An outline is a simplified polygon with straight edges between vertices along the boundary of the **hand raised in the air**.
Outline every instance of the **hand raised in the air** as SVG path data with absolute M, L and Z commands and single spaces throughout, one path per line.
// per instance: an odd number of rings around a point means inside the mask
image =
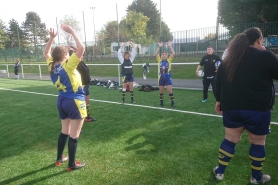
M 74 31 L 72 28 L 65 24 L 62 24 L 61 27 L 64 31 L 71 34 L 75 32 Z
M 55 32 L 53 28 L 50 28 L 49 30 L 50 38 L 55 38 L 57 36 L 58 32 L 58 31 Z
M 128 41 L 131 46 L 133 47 L 134 45 L 132 41 Z
M 167 47 L 172 47 L 172 42 L 169 40 L 167 44 L 169 46 Z

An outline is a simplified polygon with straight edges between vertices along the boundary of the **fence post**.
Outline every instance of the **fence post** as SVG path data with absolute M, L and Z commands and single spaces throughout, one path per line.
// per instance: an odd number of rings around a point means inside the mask
M 41 67 L 39 63 L 39 69 L 40 79 L 42 79 L 41 71 Z
M 24 74 L 23 65 L 21 66 L 22 72 L 22 78 L 24 78 Z
M 9 73 L 8 64 L 6 65 L 7 69 L 7 74 L 9 78 Z
M 216 27 L 216 36 L 215 34 L 216 42 L 216 46 L 215 50 L 217 55 L 218 55 L 218 35 L 219 29 L 218 31 L 219 27 L 219 16 L 217 16 Z

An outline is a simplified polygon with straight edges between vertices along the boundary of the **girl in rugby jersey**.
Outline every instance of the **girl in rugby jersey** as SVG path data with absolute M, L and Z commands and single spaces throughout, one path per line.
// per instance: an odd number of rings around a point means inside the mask
M 76 43 L 77 51 L 69 57 L 68 49 L 63 46 L 59 46 L 55 47 L 51 54 L 51 49 L 52 43 L 57 34 L 51 27 L 49 31 L 50 36 L 49 40 L 46 45 L 44 53 L 45 58 L 46 58 L 51 79 L 54 85 L 57 89 L 59 93 L 57 101 L 57 106 L 59 115 L 61 120 L 62 128 L 61 132 L 58 139 L 57 158 L 55 164 L 56 166 L 60 166 L 65 161 L 69 160 L 68 165 L 67 171 L 69 171 L 81 168 L 85 166 L 85 164 L 75 160 L 76 153 L 79 135 L 84 121 L 84 119 L 87 115 L 86 110 L 85 98 L 85 94 L 82 88 L 82 85 L 80 73 L 76 69 L 85 50 L 84 46 L 72 28 L 64 24 L 61 25 L 62 30 L 69 34 L 71 34 Z M 68 140 L 68 157 L 62 155 L 67 142 Z

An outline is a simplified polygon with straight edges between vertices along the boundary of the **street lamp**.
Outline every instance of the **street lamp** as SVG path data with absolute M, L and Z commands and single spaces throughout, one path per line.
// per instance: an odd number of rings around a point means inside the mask
M 93 18 L 94 32 L 94 45 L 97 45 L 96 44 L 95 32 L 95 28 L 94 17 L 94 9 L 97 7 L 90 7 L 91 10 L 92 8 L 93 14 Z M 94 46 L 93 47 L 93 53 L 95 56 Z

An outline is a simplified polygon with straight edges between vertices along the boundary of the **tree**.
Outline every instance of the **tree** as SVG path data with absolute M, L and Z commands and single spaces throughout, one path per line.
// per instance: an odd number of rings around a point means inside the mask
M 0 21 L 0 49 L 2 49 L 6 47 L 5 44 L 5 43 L 8 39 L 7 34 L 6 36 L 7 29 L 4 22 L 1 20 Z
M 59 20 L 60 24 L 66 24 L 72 28 L 76 33 L 79 37 L 80 38 L 82 38 L 82 34 L 81 33 L 82 29 L 80 25 L 81 23 L 72 15 L 67 15 L 63 17 L 63 19 Z M 67 44 L 68 45 L 72 45 L 74 44 L 73 40 L 72 35 L 62 31 L 62 33 L 61 33 L 64 39 Z
M 117 42 L 118 40 L 118 25 L 117 21 L 109 21 L 111 22 L 107 22 L 107 24 L 105 24 L 103 29 L 105 30 L 105 36 L 104 38 L 106 43 L 110 43 L 109 44 L 113 42 Z
M 210 33 L 204 37 L 204 40 L 210 40 L 215 38 L 216 37 L 216 33 Z
M 259 23 L 266 22 L 272 22 L 277 21 L 278 13 L 277 9 L 278 7 L 278 1 L 276 0 L 219 0 L 218 4 L 218 8 L 220 20 L 220 23 L 225 24 L 223 25 L 234 24 L 242 23 L 255 22 Z
M 260 13 L 260 18 L 262 21 L 263 22 L 273 22 L 278 20 L 277 17 L 278 19 L 278 10 L 277 12 L 278 6 L 278 1 L 276 0 L 267 0 L 266 2 L 265 0 L 262 8 L 262 11 Z
M 9 27 L 7 31 L 7 35 L 9 39 L 6 46 L 9 47 L 19 47 L 19 42 L 21 46 L 25 46 L 28 42 L 27 43 L 26 38 L 22 29 L 19 25 L 17 21 L 13 19 L 9 21 Z
M 168 42 L 170 39 L 172 42 L 173 38 L 173 37 L 167 24 L 163 21 L 161 23 L 161 35 L 159 40 L 164 42 Z
M 30 12 L 26 13 L 26 18 L 21 27 L 23 31 L 23 33 L 26 37 L 31 45 L 41 45 L 46 43 L 48 39 L 47 40 L 48 30 L 47 32 L 45 23 L 42 23 L 40 18 L 38 14 L 35 12 Z
M 111 43 L 116 42 L 118 42 L 118 26 L 119 28 L 119 42 L 121 42 L 127 41 L 131 39 L 132 38 L 131 33 L 129 29 L 126 24 L 126 19 L 122 19 L 119 24 L 119 26 L 117 21 L 110 21 L 105 24 L 102 29 L 102 30 L 97 33 L 98 39 L 98 43 L 102 45 L 102 48 L 105 48 L 105 51 L 109 53 L 110 51 Z M 120 47 L 120 43 L 119 44 Z
M 278 13 L 277 9 L 278 7 L 278 0 L 219 0 L 218 4 L 219 18 L 219 22 L 229 29 L 230 33 L 230 37 L 232 37 L 236 34 L 241 32 L 248 28 L 256 26 L 256 27 L 260 27 L 264 35 L 265 36 L 275 34 L 277 34 L 277 30 L 273 28 L 271 22 L 277 21 Z M 267 22 L 269 24 L 263 24 Z
M 146 33 L 147 37 L 153 37 L 156 41 L 160 40 L 164 40 L 164 38 L 162 37 L 160 37 L 160 14 L 156 7 L 158 5 L 157 4 L 150 0 L 135 0 L 131 3 L 132 4 L 128 6 L 127 11 L 129 11 L 133 10 L 137 12 L 141 12 L 150 19 L 147 24 L 147 28 Z M 161 35 L 171 35 L 170 32 L 170 30 L 165 22 L 161 22 Z M 165 29 L 164 30 L 162 29 L 163 25 Z M 162 30 L 164 31 L 162 34 Z M 168 29 L 168 34 L 167 32 Z
M 128 11 L 127 15 L 124 22 L 125 22 L 126 26 L 134 40 L 137 40 L 137 44 L 139 38 L 144 38 L 146 37 L 146 33 L 147 23 L 149 20 L 149 18 L 142 13 L 141 12 L 137 13 L 136 11 Z

